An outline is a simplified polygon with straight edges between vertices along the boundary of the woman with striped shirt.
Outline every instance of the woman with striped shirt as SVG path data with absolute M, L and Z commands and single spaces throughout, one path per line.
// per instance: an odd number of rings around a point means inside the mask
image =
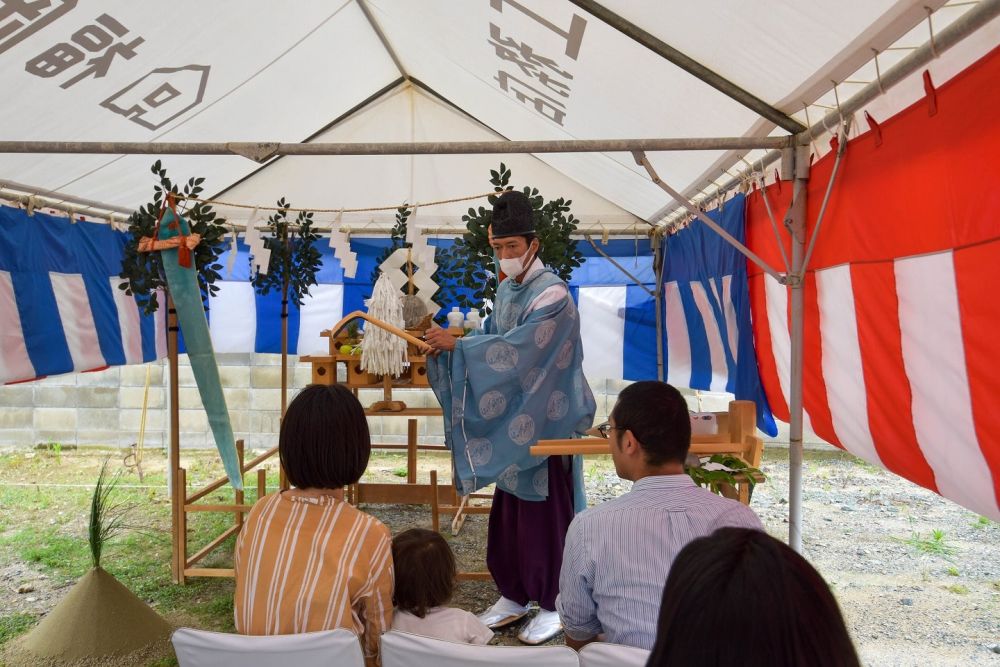
M 359 635 L 368 665 L 378 665 L 379 636 L 391 626 L 393 577 L 390 532 L 385 524 L 345 502 L 343 487 L 358 481 L 368 464 L 371 443 L 363 408 L 351 392 L 340 386 L 309 385 L 290 404 L 283 419 L 279 437 L 280 461 L 293 488 L 266 496 L 255 503 L 238 538 L 235 557 L 236 585 L 234 607 L 236 631 L 252 635 L 292 634 L 339 628 L 350 629 Z

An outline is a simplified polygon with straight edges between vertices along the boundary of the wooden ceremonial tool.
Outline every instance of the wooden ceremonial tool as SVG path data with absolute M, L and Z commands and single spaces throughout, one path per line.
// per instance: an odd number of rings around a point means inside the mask
M 418 338 L 399 328 L 372 317 L 362 311 L 353 311 L 336 324 L 330 331 L 330 337 L 333 338 L 351 321 L 359 318 L 394 334 L 413 344 L 426 353 L 433 350 L 432 346 L 428 343 Z
M 360 318 L 397 336 L 408 342 L 417 352 L 425 354 L 433 350 L 430 344 L 404 330 L 373 317 L 361 311 L 353 311 L 338 322 L 329 332 L 331 341 L 335 340 L 338 333 L 352 321 Z M 407 409 L 406 402 L 392 399 L 392 392 L 393 380 L 388 374 L 381 377 L 381 383 L 383 391 L 383 400 L 375 402 L 367 409 L 371 412 L 387 412 L 398 413 Z M 423 358 L 410 361 L 422 364 Z M 421 365 L 420 369 L 426 374 L 426 369 Z

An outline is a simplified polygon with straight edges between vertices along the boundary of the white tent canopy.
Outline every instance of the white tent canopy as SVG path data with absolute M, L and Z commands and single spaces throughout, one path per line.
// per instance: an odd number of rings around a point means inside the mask
M 655 46 L 659 39 L 786 117 L 788 125 L 814 123 L 835 105 L 834 82 L 841 102 L 876 77 L 873 55 L 878 50 L 881 73 L 970 9 L 967 3 L 860 0 L 816 3 L 772 2 L 766 8 L 734 0 L 684 5 L 642 2 L 492 0 L 458 5 L 444 1 L 364 0 L 298 2 L 289 9 L 265 2 L 174 3 L 168 20 L 141 3 L 109 0 L 98 9 L 66 0 L 40 10 L 0 10 L 0 83 L 18 102 L 0 107 L 0 140 L 97 141 L 227 141 L 380 140 L 567 139 L 785 135 L 770 121 L 666 59 Z M 499 160 L 464 157 L 390 158 L 343 157 L 316 162 L 317 158 L 281 159 L 229 194 L 252 203 L 268 203 L 278 192 L 307 207 L 374 206 L 475 194 L 483 189 L 483 168 Z M 627 153 L 539 154 L 554 189 L 546 194 L 573 198 L 577 216 L 630 228 L 637 218 L 654 222 L 676 207 Z M 1 154 L 0 179 L 130 208 L 148 199 L 150 156 Z M 661 178 L 683 192 L 711 194 L 722 181 L 764 151 L 691 151 L 648 155 Z M 174 177 L 205 176 L 207 193 L 223 192 L 259 167 L 241 156 L 170 156 L 165 164 Z M 929 67 L 939 83 L 997 43 L 997 20 Z M 520 183 L 542 177 L 542 166 L 508 158 Z M 461 205 L 436 214 L 457 228 Z M 587 10 L 614 14 L 615 28 Z M 891 111 L 913 100 L 914 95 L 894 98 Z M 284 189 L 274 190 L 274 169 L 282 174 Z M 430 101 L 436 95 L 454 108 Z
M 645 228 L 646 224 L 535 157 L 516 155 L 474 155 L 358 156 L 346 159 L 339 156 L 307 157 L 285 156 L 223 193 L 219 198 L 227 201 L 272 203 L 283 195 L 294 205 L 318 201 L 327 193 L 336 192 L 338 205 L 347 208 L 362 208 L 375 202 L 386 204 L 447 199 L 458 194 L 474 194 L 492 191 L 488 173 L 502 162 L 511 169 L 517 184 L 530 184 L 549 198 L 562 197 L 572 200 L 574 210 L 586 211 L 579 228 L 601 234 L 601 225 Z M 325 142 L 436 141 L 458 136 L 475 141 L 499 140 L 503 138 L 469 118 L 461 112 L 411 84 L 405 83 L 314 139 Z M 482 200 L 456 202 L 418 209 L 415 224 L 421 227 L 439 228 L 453 226 L 470 207 L 486 205 Z M 392 223 L 393 211 L 345 214 L 341 222 L 359 233 L 372 221 L 381 226 Z M 229 220 L 247 216 L 248 211 L 233 211 Z

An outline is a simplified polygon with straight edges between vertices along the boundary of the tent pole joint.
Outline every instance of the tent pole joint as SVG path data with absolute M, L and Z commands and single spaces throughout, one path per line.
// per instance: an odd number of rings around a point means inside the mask
M 227 149 L 231 152 L 254 161 L 262 164 L 277 154 L 280 146 L 278 142 L 260 142 L 256 143 L 246 142 L 230 142 L 225 144 Z

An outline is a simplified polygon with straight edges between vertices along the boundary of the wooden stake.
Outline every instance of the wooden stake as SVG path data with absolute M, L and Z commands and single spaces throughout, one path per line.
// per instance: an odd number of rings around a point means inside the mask
M 288 325 L 287 323 L 288 313 L 287 298 L 288 284 L 287 271 L 286 274 L 283 289 L 281 324 L 281 405 L 280 411 L 282 420 L 285 413 L 287 402 L 287 386 L 288 382 L 287 375 Z M 279 465 L 279 488 L 282 490 L 288 490 L 289 484 L 283 466 Z
M 411 252 L 413 252 L 409 246 L 407 249 L 407 274 L 408 278 L 407 287 L 407 292 L 409 296 L 414 295 L 414 286 L 412 281 L 413 275 L 413 268 Z
M 439 501 L 437 479 L 437 470 L 433 468 L 430 472 L 430 482 L 432 497 L 431 501 L 432 517 L 432 528 L 434 532 L 439 532 L 440 528 L 440 516 Z
M 183 585 L 186 583 L 185 578 L 185 570 L 187 566 L 187 522 L 186 511 L 184 507 L 186 499 L 186 470 L 178 467 L 175 488 L 175 496 L 178 500 L 180 505 L 179 518 L 176 534 L 177 542 L 178 564 L 177 583 Z
M 245 477 L 242 472 L 243 471 L 245 452 L 245 445 L 243 439 L 236 440 L 237 453 L 241 474 L 241 480 Z M 234 518 L 234 524 L 237 531 L 241 530 L 244 522 L 243 512 L 236 510 Z M 235 504 L 240 505 L 244 504 L 244 492 L 242 489 L 234 492 L 234 500 Z
M 168 366 L 169 372 L 170 430 L 168 453 L 168 466 L 170 471 L 171 491 L 172 541 L 173 552 L 172 567 L 172 578 L 174 583 L 183 583 L 184 557 L 179 533 L 182 522 L 184 498 L 178 495 L 178 478 L 180 474 L 179 447 L 179 405 L 178 324 L 175 306 L 168 291 L 166 305 L 168 310 L 167 323 Z
M 417 428 L 418 424 L 417 420 L 410 418 L 408 422 L 407 449 L 407 483 L 412 484 L 416 483 L 417 479 Z M 435 493 L 435 503 L 436 501 L 436 491 Z

